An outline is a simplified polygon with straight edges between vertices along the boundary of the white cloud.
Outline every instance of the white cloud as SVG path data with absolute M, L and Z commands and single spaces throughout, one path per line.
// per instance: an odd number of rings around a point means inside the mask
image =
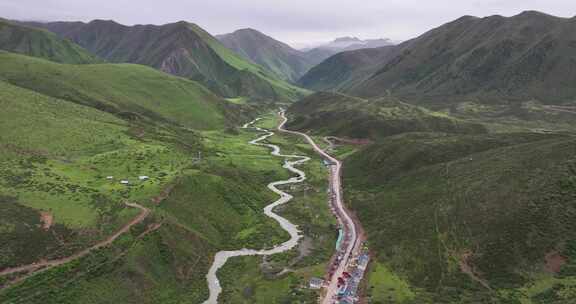
M 278 39 L 290 42 L 301 42 L 325 40 L 344 35 L 365 38 L 387 37 L 398 40 L 411 38 L 435 27 L 464 15 L 486 16 L 494 14 L 513 15 L 525 10 L 537 10 L 570 18 L 576 13 L 573 0 L 428 0 L 239 0 L 42 0 L 1 0 L 0 10 L 5 18 L 44 20 L 71 20 L 112 19 L 125 24 L 150 23 L 158 24 L 182 20 L 194 22 L 215 34 L 227 32 L 240 28 L 251 27 L 262 31 Z

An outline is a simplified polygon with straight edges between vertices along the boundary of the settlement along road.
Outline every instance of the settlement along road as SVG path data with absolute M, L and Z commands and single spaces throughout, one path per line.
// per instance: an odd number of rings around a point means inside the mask
M 343 230 L 345 238 L 345 247 L 340 253 L 337 267 L 329 279 L 325 296 L 321 301 L 322 304 L 330 304 L 334 303 L 338 292 L 338 278 L 342 277 L 344 273 L 353 261 L 352 256 L 360 251 L 361 247 L 356 226 L 354 221 L 343 204 L 342 196 L 341 173 L 341 169 L 342 165 L 340 161 L 331 156 L 319 147 L 310 136 L 305 133 L 283 129 L 287 119 L 284 111 L 280 111 L 283 122 L 279 125 L 278 130 L 284 132 L 303 136 L 314 149 L 319 154 L 325 159 L 334 164 L 330 166 L 330 191 L 333 195 L 332 199 L 337 219 Z

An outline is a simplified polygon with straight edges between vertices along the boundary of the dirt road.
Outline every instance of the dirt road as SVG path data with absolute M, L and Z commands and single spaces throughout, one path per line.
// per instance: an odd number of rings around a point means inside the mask
M 140 214 L 125 225 L 115 233 L 104 240 L 71 256 L 59 259 L 44 261 L 40 261 L 32 264 L 6 269 L 0 271 L 0 276 L 8 275 L 21 272 L 29 272 L 26 276 L 19 279 L 20 280 L 33 274 L 42 271 L 55 267 L 83 257 L 87 255 L 94 250 L 108 246 L 123 234 L 129 231 L 131 227 L 141 222 L 149 215 L 150 211 L 149 209 L 135 203 L 125 202 L 127 206 L 141 210 Z

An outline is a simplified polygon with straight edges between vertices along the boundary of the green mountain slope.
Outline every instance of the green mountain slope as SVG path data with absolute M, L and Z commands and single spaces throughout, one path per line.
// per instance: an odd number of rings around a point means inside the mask
M 4 81 L 0 81 L 2 108 L 2 131 L 0 143 L 18 148 L 14 150 L 33 151 L 43 151 L 51 155 L 81 155 L 86 151 L 95 150 L 99 146 L 114 137 L 120 135 L 127 125 L 124 121 L 108 113 L 62 100 L 48 97 L 39 93 L 12 85 Z M 4 152 L 12 153 L 8 147 Z
M 483 101 L 518 100 L 529 100 L 533 99 L 551 103 L 572 102 L 576 96 L 574 64 L 575 57 L 573 35 L 576 29 L 575 19 L 566 19 L 530 11 L 508 18 L 497 16 L 478 18 L 466 16 L 430 31 L 419 37 L 399 45 L 389 59 L 381 63 L 380 69 L 367 80 L 348 90 L 349 93 L 364 96 L 380 96 L 388 92 L 405 98 L 423 101 L 442 102 L 465 98 Z
M 366 100 L 335 93 L 316 93 L 290 106 L 288 127 L 320 135 L 332 135 L 354 139 L 370 139 L 367 145 L 347 145 L 345 140 L 336 142 L 333 153 L 344 159 L 343 182 L 348 206 L 355 212 L 367 233 L 369 246 L 375 258 L 366 278 L 367 301 L 377 303 L 567 303 L 573 296 L 576 238 L 574 222 L 576 190 L 574 182 L 576 141 L 566 122 L 574 117 L 558 115 L 539 104 L 523 104 L 518 108 L 483 106 L 476 104 L 460 105 L 453 112 L 454 116 L 403 103 L 392 97 Z
M 208 169 L 201 173 L 192 170 L 184 174 L 184 170 L 192 165 L 196 152 L 203 149 L 197 134 L 152 122 L 127 121 L 93 108 L 54 98 L 0 81 L 0 104 L 3 110 L 0 116 L 0 225 L 0 239 L 4 245 L 0 255 L 0 269 L 69 256 L 110 236 L 138 215 L 138 210 L 125 206 L 124 201 L 136 202 L 151 209 L 151 214 L 141 223 L 136 225 L 111 245 L 95 251 L 85 257 L 31 277 L 10 289 L 1 289 L 6 282 L 16 278 L 19 274 L 0 277 L 0 303 L 103 303 L 107 302 L 140 303 L 153 303 L 175 301 L 199 302 L 206 295 L 205 276 L 220 232 L 210 240 L 201 236 L 207 229 L 191 230 L 194 220 L 181 224 L 175 218 L 174 211 L 157 209 L 157 204 L 171 192 L 165 189 L 191 188 L 190 183 L 174 184 L 178 177 L 198 178 L 210 176 Z M 195 198 L 180 201 L 177 196 L 170 198 L 174 209 L 176 204 L 199 205 L 206 203 L 195 193 Z M 250 201 L 266 201 L 258 192 L 241 193 Z M 214 191 L 211 202 L 220 204 L 223 210 L 231 210 Z M 237 215 L 238 222 L 254 221 L 252 217 Z M 192 275 L 181 275 L 182 269 L 195 269 Z M 59 292 L 45 292 L 46 283 L 52 286 Z M 138 175 L 149 175 L 148 181 L 138 181 Z M 233 178 L 229 178 L 226 185 L 239 185 Z M 119 179 L 129 180 L 131 185 L 120 185 Z M 252 214 L 260 213 L 259 207 Z M 114 176 L 110 181 L 105 176 Z
M 298 80 L 298 84 L 309 89 L 319 91 L 344 91 L 363 81 L 373 73 L 377 71 L 379 64 L 387 59 L 394 49 L 394 46 L 387 46 L 379 48 L 372 48 L 349 51 L 342 52 L 332 56 L 315 66 Z
M 294 82 L 308 70 L 312 65 L 303 52 L 298 51 L 283 43 L 252 29 L 242 29 L 228 34 L 216 36 L 221 43 L 228 48 L 247 59 L 265 68 L 272 73 L 278 78 Z
M 407 104 L 392 98 L 385 98 L 374 100 L 367 100 L 336 93 L 327 93 L 323 92 L 313 94 L 294 104 L 287 110 L 291 118 L 288 127 L 300 130 L 312 130 L 320 134 L 346 137 L 358 139 L 378 139 L 384 137 L 407 132 L 435 132 L 458 133 L 483 133 L 487 131 L 481 124 L 475 124 L 453 118 L 445 114 L 431 111 L 420 107 Z
M 54 34 L 47 31 L 16 24 L 0 19 L 0 50 L 8 51 L 46 59 L 58 62 L 76 64 L 97 63 L 102 61 L 79 46 L 66 39 L 60 38 Z
M 412 295 L 402 303 L 481 303 L 485 301 L 497 303 L 569 303 L 571 287 L 575 279 L 573 261 L 576 238 L 574 225 L 576 186 L 573 182 L 576 143 L 572 137 L 535 134 L 510 134 L 451 136 L 432 134 L 405 134 L 388 138 L 353 155 L 346 159 L 344 171 L 350 205 L 357 213 L 368 233 L 369 240 L 377 255 L 377 263 L 407 283 L 400 289 L 386 292 L 386 286 L 372 285 L 376 296 L 384 292 L 393 299 L 403 293 Z
M 128 64 L 67 65 L 0 51 L 0 79 L 22 87 L 37 91 L 43 94 L 76 102 L 127 117 L 146 117 L 150 119 L 170 122 L 196 129 L 217 129 L 237 120 L 229 104 L 195 82 L 166 74 L 144 66 Z
M 95 20 L 89 23 L 80 23 L 34 24 L 46 28 L 75 42 L 101 57 L 115 63 L 134 63 L 147 65 L 168 73 L 196 80 L 217 93 L 225 97 L 235 97 L 244 96 L 259 100 L 272 101 L 289 101 L 297 98 L 307 92 L 275 78 L 258 66 L 248 62 L 225 47 L 215 38 L 195 24 L 184 22 L 168 24 L 162 26 L 146 25 L 140 25 L 129 27 L 110 21 Z

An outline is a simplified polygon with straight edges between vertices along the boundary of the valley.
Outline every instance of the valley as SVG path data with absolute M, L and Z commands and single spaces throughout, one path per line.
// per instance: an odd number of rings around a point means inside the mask
M 502 15 L 453 17 L 432 9 L 411 25 L 412 13 L 396 18 L 376 18 L 393 7 L 384 3 L 349 7 L 343 2 L 318 11 L 312 3 L 279 13 L 278 9 L 296 5 L 299 0 L 271 7 L 232 3 L 202 11 L 201 6 L 229 1 L 218 0 L 214 3 L 166 5 L 154 12 L 142 2 L 142 13 L 124 11 L 124 18 L 45 21 L 52 18 L 0 17 L 0 303 L 13 304 L 220 304 L 572 304 L 576 295 L 576 17 L 529 10 Z M 391 37 L 426 24 L 416 35 L 399 40 L 373 37 Z M 112 18 L 123 11 L 119 2 L 108 9 Z M 378 25 L 395 23 L 390 33 L 378 32 Z M 427 23 L 427 15 L 450 21 L 443 24 Z M 281 22 L 286 14 L 302 22 Z M 171 17 L 164 15 L 178 7 L 180 13 Z M 344 28 L 364 29 L 360 36 Z M 93 11 L 106 7 L 106 1 L 93 7 Z M 241 13 L 223 18 L 233 8 Z

